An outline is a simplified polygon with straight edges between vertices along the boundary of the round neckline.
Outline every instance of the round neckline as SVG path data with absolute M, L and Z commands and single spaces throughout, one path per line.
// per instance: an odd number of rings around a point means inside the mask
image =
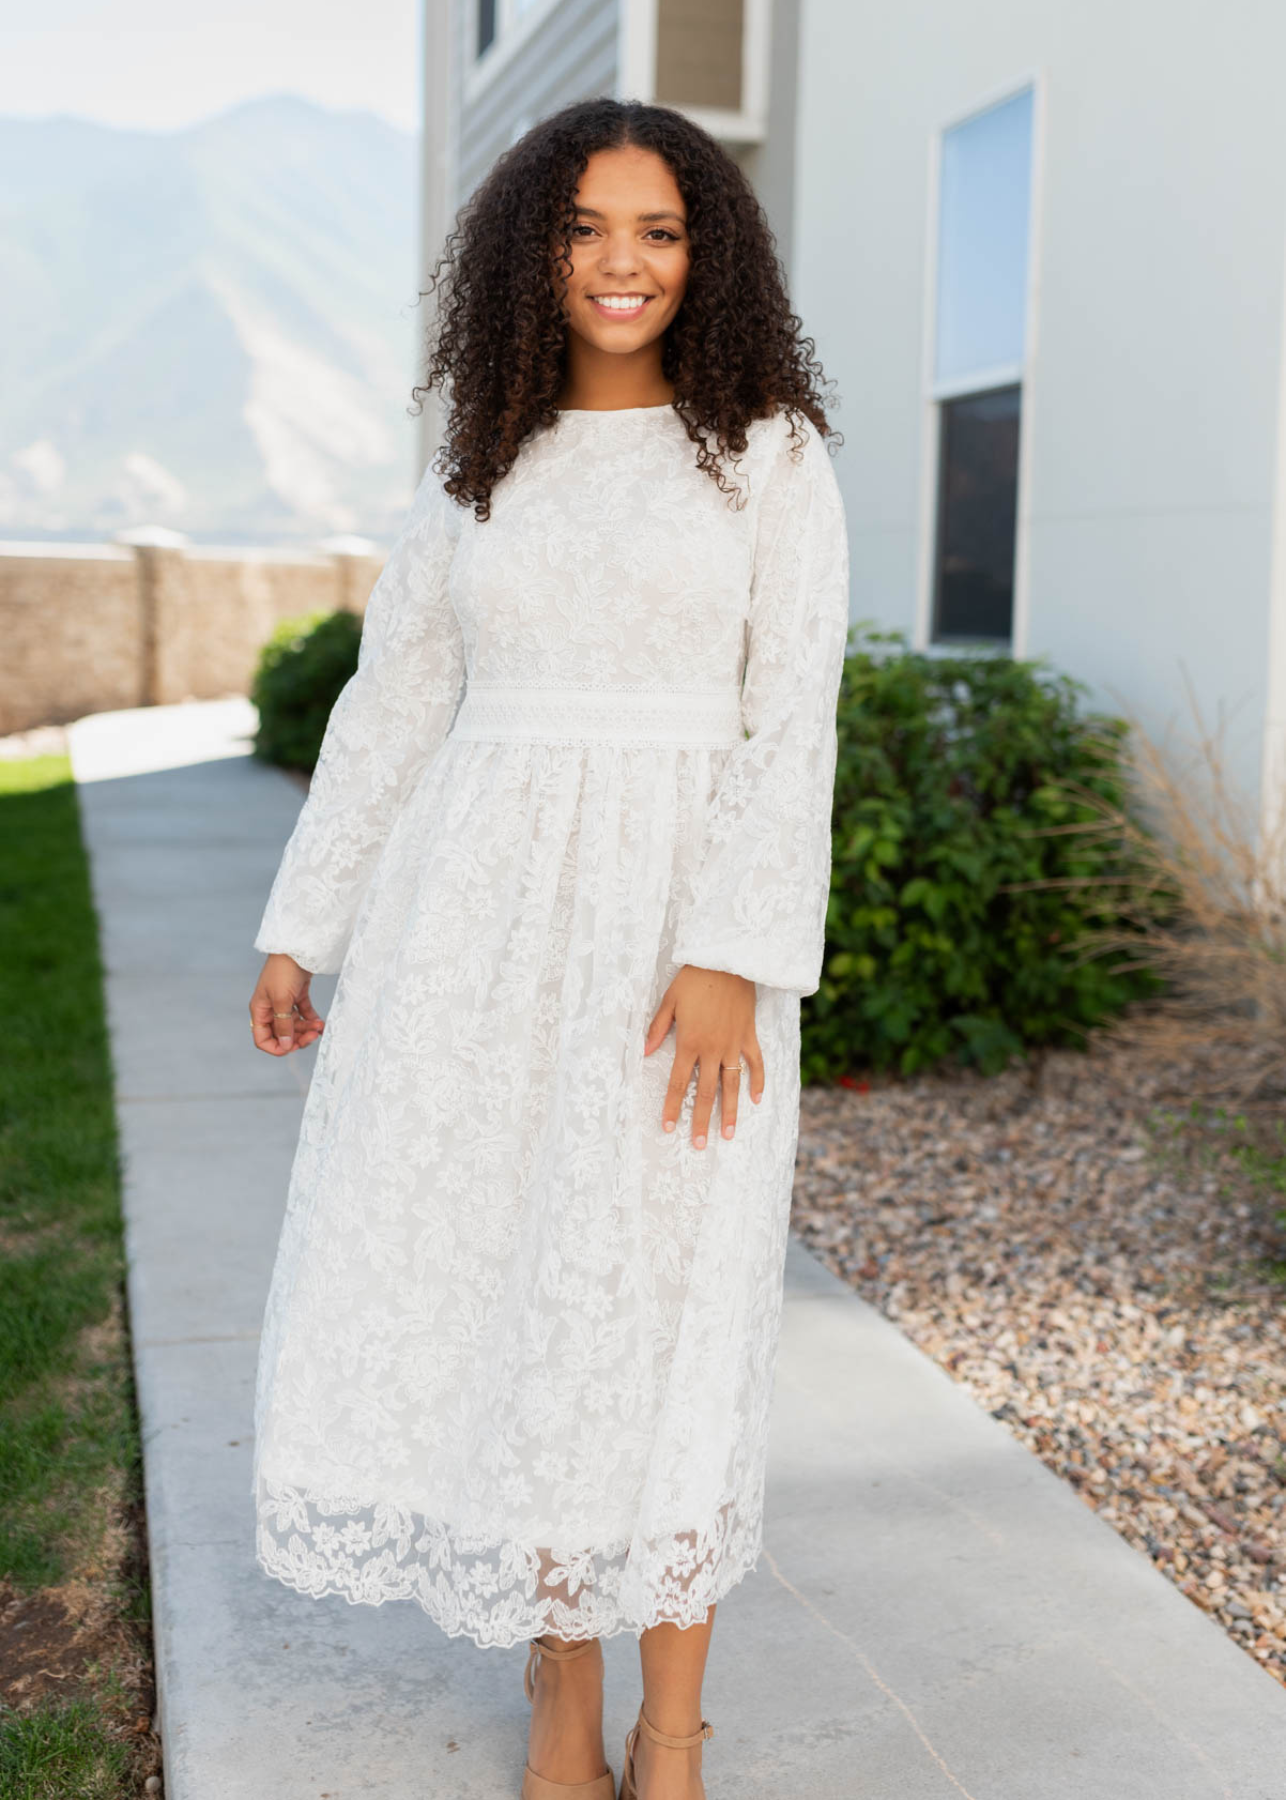
M 664 402 L 649 405 L 619 408 L 561 408 L 555 409 L 559 417 L 572 416 L 614 416 L 644 412 L 673 411 L 673 402 Z

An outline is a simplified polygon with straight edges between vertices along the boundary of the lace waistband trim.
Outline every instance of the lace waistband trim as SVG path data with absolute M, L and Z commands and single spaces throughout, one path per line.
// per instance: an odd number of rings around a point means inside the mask
M 613 745 L 634 747 L 729 746 L 744 741 L 739 690 L 734 687 L 679 691 L 666 689 L 545 687 L 469 682 L 449 736 L 461 740 Z

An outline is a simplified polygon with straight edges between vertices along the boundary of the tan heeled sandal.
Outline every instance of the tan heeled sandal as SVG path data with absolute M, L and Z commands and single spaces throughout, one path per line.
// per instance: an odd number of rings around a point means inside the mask
M 638 1800 L 634 1769 L 634 1752 L 640 1730 L 653 1742 L 663 1746 L 679 1749 L 690 1748 L 713 1736 L 713 1727 L 703 1719 L 701 1729 L 687 1736 L 672 1736 L 659 1732 L 646 1718 L 640 1706 L 638 1719 L 627 1735 L 625 1742 L 625 1754 L 620 1795 L 620 1800 Z
M 551 1781 L 537 1774 L 527 1764 L 524 1769 L 520 1800 L 616 1800 L 615 1780 L 610 1767 L 601 1775 L 585 1783 L 560 1783 Z M 592 1639 L 564 1648 L 548 1647 L 538 1638 L 531 1640 L 524 1675 L 524 1690 L 529 1701 L 534 1703 L 535 1693 L 534 1673 L 537 1659 L 542 1656 L 558 1661 L 571 1660 L 588 1652 L 596 1641 Z

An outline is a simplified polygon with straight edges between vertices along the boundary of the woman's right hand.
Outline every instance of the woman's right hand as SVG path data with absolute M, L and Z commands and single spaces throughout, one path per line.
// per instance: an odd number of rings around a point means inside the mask
M 273 953 L 268 956 L 249 1004 L 252 1031 L 256 1047 L 271 1055 L 282 1056 L 313 1043 L 323 1030 L 325 1021 L 316 1011 L 309 996 L 311 974 L 286 953 Z

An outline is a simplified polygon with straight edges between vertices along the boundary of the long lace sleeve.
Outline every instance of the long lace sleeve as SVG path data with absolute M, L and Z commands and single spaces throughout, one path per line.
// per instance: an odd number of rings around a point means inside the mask
M 722 773 L 707 825 L 705 852 L 672 954 L 679 963 L 737 973 L 752 981 L 808 995 L 820 982 L 831 865 L 831 818 L 837 749 L 836 706 L 849 625 L 848 545 L 843 502 L 823 437 L 808 420 L 802 425 L 808 439 L 795 462 L 784 415 L 758 502 L 741 718 L 748 737 L 734 749 Z
M 459 525 L 459 510 L 430 464 L 420 482 L 405 521 L 367 602 L 356 671 L 341 691 L 330 714 L 310 788 L 276 874 L 254 943 L 262 953 L 286 952 L 309 971 L 334 973 L 340 968 L 364 891 L 402 800 L 440 746 L 450 726 L 462 688 L 464 667 L 462 634 L 448 595 L 447 579 Z

